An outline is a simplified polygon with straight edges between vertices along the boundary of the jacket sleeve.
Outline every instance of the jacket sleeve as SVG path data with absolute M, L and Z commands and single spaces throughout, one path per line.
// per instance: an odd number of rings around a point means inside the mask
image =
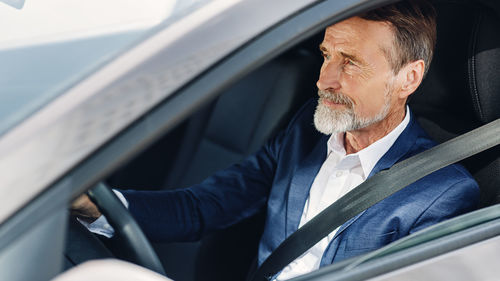
M 120 190 L 130 204 L 129 209 L 149 238 L 154 241 L 193 241 L 198 239 L 206 233 L 227 227 L 255 214 L 265 206 L 272 184 L 276 168 L 280 145 L 285 133 L 283 132 L 270 141 L 257 152 L 238 164 L 233 165 L 226 169 L 218 172 L 201 183 L 185 189 L 162 191 L 142 191 Z

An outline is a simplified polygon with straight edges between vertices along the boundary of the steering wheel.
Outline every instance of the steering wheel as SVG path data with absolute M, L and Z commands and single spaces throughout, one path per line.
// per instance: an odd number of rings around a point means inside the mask
M 101 182 L 97 184 L 94 188 L 88 191 L 89 198 L 94 202 L 113 228 L 115 232 L 113 239 L 118 240 L 120 251 L 125 259 L 132 262 L 161 274 L 166 275 L 163 267 L 153 248 L 143 232 L 126 208 L 121 202 L 111 189 Z

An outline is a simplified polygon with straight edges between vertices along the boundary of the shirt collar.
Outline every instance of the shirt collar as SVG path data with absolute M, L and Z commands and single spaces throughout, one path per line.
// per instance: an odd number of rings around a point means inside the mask
M 358 158 L 364 174 L 365 180 L 376 164 L 390 148 L 409 123 L 410 119 L 409 108 L 407 105 L 405 117 L 401 123 L 388 134 L 383 137 L 362 150 L 356 153 L 346 156 L 346 153 L 344 145 L 344 133 L 334 134 L 331 135 L 327 143 L 328 154 L 333 153 L 338 154 L 341 158 L 340 163 L 345 158 Z

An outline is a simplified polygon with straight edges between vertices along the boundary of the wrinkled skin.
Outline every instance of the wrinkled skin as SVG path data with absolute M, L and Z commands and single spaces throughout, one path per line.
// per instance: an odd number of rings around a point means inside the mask
M 347 154 L 357 152 L 386 135 L 398 125 L 405 118 L 405 103 L 408 96 L 414 92 L 421 82 L 424 71 L 424 63 L 422 59 L 409 63 L 395 74 L 389 62 L 388 57 L 394 55 L 394 37 L 392 27 L 389 23 L 365 20 L 358 17 L 353 17 L 331 26 L 326 29 L 324 40 L 320 46 L 324 59 L 317 85 L 320 95 L 319 104 L 333 111 L 339 111 L 348 110 L 351 106 L 353 112 L 358 118 L 374 122 L 364 127 L 346 131 L 344 143 Z M 351 104 L 341 103 L 320 94 L 323 92 L 342 95 L 350 99 Z

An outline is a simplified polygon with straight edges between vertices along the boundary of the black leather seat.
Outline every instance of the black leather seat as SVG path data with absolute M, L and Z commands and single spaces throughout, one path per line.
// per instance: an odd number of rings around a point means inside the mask
M 188 121 L 182 145 L 175 159 L 175 165 L 164 183 L 166 189 L 187 187 L 200 182 L 215 172 L 241 160 L 258 149 L 279 130 L 283 128 L 294 113 L 303 103 L 316 93 L 315 82 L 318 76 L 321 57 L 303 47 L 299 47 L 277 58 L 243 78 L 227 90 L 213 103 L 200 110 Z M 177 280 L 242 280 L 245 276 L 248 268 L 256 254 L 257 246 L 263 227 L 264 218 L 262 214 L 249 219 L 230 228 L 204 238 L 201 242 L 189 243 L 178 243 L 171 245 L 157 245 L 162 250 L 171 277 Z M 314 41 L 315 48 L 320 44 Z
M 315 37 L 312 44 L 314 51 L 309 51 L 304 48 L 299 48 L 280 57 L 267 64 L 258 71 L 254 72 L 234 86 L 229 92 L 222 95 L 216 103 L 204 135 L 196 149 L 194 162 L 190 162 L 185 173 L 191 175 L 184 178 L 178 186 L 188 186 L 200 181 L 217 170 L 228 166 L 239 161 L 262 146 L 265 142 L 278 131 L 284 128 L 291 117 L 305 101 L 316 94 L 315 82 L 318 76 L 321 59 L 316 50 L 319 43 Z M 264 217 L 263 213 L 225 230 L 204 238 L 201 243 L 197 256 L 195 270 L 195 280 L 243 280 L 251 263 L 256 255 L 257 246 L 263 229 Z
M 274 60 L 242 79 L 221 95 L 214 104 L 209 105 L 194 116 L 188 126 L 189 135 L 184 136 L 185 142 L 181 147 L 181 152 L 177 155 L 176 168 L 171 173 L 165 184 L 165 188 L 177 188 L 190 186 L 200 182 L 215 171 L 222 169 L 241 160 L 261 147 L 268 139 L 285 126 L 291 116 L 306 100 L 315 95 L 315 81 L 318 77 L 320 56 L 312 53 L 303 48 L 298 49 L 285 54 Z M 305 69 L 316 69 L 316 71 L 302 71 Z
M 436 52 L 428 74 L 421 86 L 413 96 L 409 105 L 416 114 L 420 123 L 424 128 L 435 140 L 442 142 L 500 117 L 500 24 L 499 3 L 494 1 L 435 1 L 438 17 L 438 30 Z M 489 205 L 500 202 L 500 147 L 483 153 L 462 162 L 479 183 L 482 195 L 481 201 L 483 206 Z

